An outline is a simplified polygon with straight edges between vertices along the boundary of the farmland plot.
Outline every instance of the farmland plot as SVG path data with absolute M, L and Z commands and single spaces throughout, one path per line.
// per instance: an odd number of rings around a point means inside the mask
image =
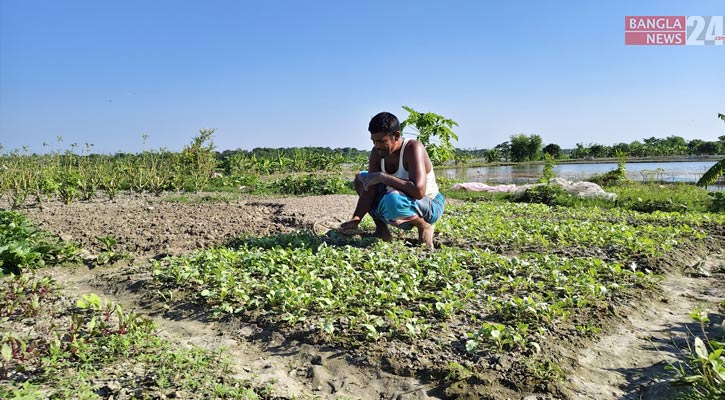
M 717 303 L 725 298 L 721 257 L 723 215 L 663 213 L 642 214 L 626 211 L 490 202 L 450 204 L 437 228 L 438 249 L 431 252 L 418 247 L 412 237 L 404 234 L 394 243 L 381 243 L 369 237 L 345 238 L 333 233 L 317 236 L 315 226 L 332 226 L 348 215 L 356 199 L 351 196 L 321 196 L 308 198 L 243 198 L 187 205 L 129 199 L 113 203 L 50 205 L 47 211 L 25 210 L 33 221 L 63 238 L 78 241 L 93 254 L 85 255 L 88 265 L 104 248 L 94 237 L 115 234 L 120 253 L 130 253 L 136 260 L 123 259 L 113 267 L 101 266 L 89 272 L 78 266 L 72 274 L 60 267 L 41 272 L 68 286 L 64 294 L 78 296 L 94 290 L 147 315 L 177 339 L 216 348 L 222 340 L 232 358 L 229 375 L 241 380 L 235 386 L 262 396 L 304 396 L 368 398 L 523 398 L 530 395 L 542 398 L 612 398 L 655 395 L 662 390 L 662 362 L 673 349 L 661 343 L 662 357 L 651 356 L 658 350 L 640 348 L 643 340 L 661 340 L 683 326 L 695 305 L 717 312 Z M 154 381 L 149 393 L 164 393 Z M 188 390 L 180 382 L 171 392 Z

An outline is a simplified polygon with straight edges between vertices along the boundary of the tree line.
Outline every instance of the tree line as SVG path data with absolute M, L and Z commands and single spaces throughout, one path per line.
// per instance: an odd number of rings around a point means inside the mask
M 665 138 L 652 137 L 633 141 L 629 143 L 618 143 L 611 145 L 577 143 L 574 149 L 563 149 L 558 144 L 552 143 L 544 145 L 541 136 L 535 135 L 517 134 L 510 136 L 510 140 L 501 143 L 490 149 L 469 149 L 465 150 L 457 149 L 456 154 L 456 162 L 464 162 L 472 158 L 483 159 L 487 162 L 519 162 L 543 160 L 546 153 L 555 159 L 588 159 L 626 157 L 650 157 L 704 155 L 725 155 L 725 135 L 719 136 L 718 141 L 706 141 L 699 139 L 687 140 L 679 136 L 669 136 Z

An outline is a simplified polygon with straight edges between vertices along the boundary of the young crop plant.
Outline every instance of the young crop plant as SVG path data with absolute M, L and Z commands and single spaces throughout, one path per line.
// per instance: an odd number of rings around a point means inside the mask
M 179 257 L 155 263 L 155 277 L 163 286 L 189 289 L 201 294 L 200 300 L 220 312 L 233 313 L 252 318 L 263 315 L 282 321 L 293 326 L 302 323 L 320 326 L 323 331 L 349 337 L 358 335 L 369 340 L 378 340 L 384 335 L 411 339 L 426 336 L 431 328 L 431 321 L 440 318 L 445 319 L 460 311 L 470 296 L 473 283 L 466 269 L 466 255 L 458 255 L 453 251 L 446 251 L 433 257 L 412 249 L 407 249 L 401 244 L 378 244 L 372 248 L 362 249 L 346 246 L 339 248 L 318 243 L 317 247 L 296 247 L 297 240 L 291 240 L 280 246 L 257 242 L 264 247 L 253 247 L 255 242 L 250 242 L 237 249 L 216 249 L 200 252 L 190 257 Z
M 704 221 L 708 216 L 694 217 L 687 215 L 674 218 L 671 214 L 658 214 L 651 217 L 641 217 L 635 213 L 628 216 L 625 212 L 620 213 L 596 208 L 573 209 L 568 207 L 551 207 L 539 204 L 488 202 L 481 202 L 447 206 L 446 217 L 436 225 L 440 240 L 450 244 L 465 247 L 479 246 L 490 248 L 506 247 L 510 249 L 566 250 L 578 249 L 589 254 L 612 257 L 622 260 L 637 256 L 651 257 L 664 254 L 680 243 L 703 238 L 707 234 L 687 224 L 689 222 Z
M 711 322 L 707 311 L 697 306 L 689 316 L 700 325 L 700 335 L 693 335 L 694 340 L 688 341 L 687 349 L 683 352 L 686 358 L 686 362 L 669 363 L 668 368 L 676 374 L 673 384 L 687 387 L 689 390 L 683 393 L 679 398 L 692 399 L 717 399 L 725 397 L 725 320 L 721 325 L 719 333 L 714 337 L 710 337 L 707 332 Z
M 11 209 L 18 209 L 24 204 L 27 198 L 37 186 L 34 181 L 36 176 L 34 172 L 34 166 L 31 159 L 27 154 L 21 155 L 17 150 L 3 158 L 2 170 L 0 174 L 0 188 L 10 202 Z
M 492 323 L 484 322 L 479 330 L 470 334 L 470 338 L 466 343 L 466 350 L 471 353 L 475 353 L 485 346 L 492 346 L 497 352 L 512 351 L 525 351 L 530 345 L 528 338 L 529 332 L 529 324 L 519 323 L 514 327 L 498 323 Z M 531 346 L 539 346 L 535 342 Z
M 96 236 L 95 239 L 104 246 L 104 250 L 99 253 L 96 257 L 96 265 L 102 265 L 109 264 L 125 258 L 129 258 L 129 254 L 117 253 L 113 248 L 118 242 L 117 238 L 113 235 L 108 235 L 104 236 Z
M 36 228 L 21 214 L 11 211 L 0 211 L 0 276 L 7 274 L 19 274 L 24 270 L 37 268 L 49 265 L 57 264 L 75 259 L 78 254 L 78 249 L 71 243 L 63 242 Z

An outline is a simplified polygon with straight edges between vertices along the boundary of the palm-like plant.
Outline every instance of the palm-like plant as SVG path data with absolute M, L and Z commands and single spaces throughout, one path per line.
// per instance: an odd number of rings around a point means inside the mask
M 707 186 L 715 182 L 725 171 L 725 158 L 716 163 L 709 169 L 704 173 L 702 177 L 698 180 L 697 185 L 700 186 Z M 719 113 L 718 118 L 722 119 L 725 123 L 725 115 Z

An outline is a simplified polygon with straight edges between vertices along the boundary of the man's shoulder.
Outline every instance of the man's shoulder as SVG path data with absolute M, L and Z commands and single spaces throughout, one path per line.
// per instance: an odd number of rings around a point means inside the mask
M 408 139 L 407 145 L 406 146 L 406 150 L 410 149 L 414 151 L 406 151 L 405 153 L 406 157 L 408 155 L 415 157 L 416 157 L 420 154 L 420 150 L 423 150 L 425 153 L 425 148 L 423 144 L 417 140 L 415 139 Z

